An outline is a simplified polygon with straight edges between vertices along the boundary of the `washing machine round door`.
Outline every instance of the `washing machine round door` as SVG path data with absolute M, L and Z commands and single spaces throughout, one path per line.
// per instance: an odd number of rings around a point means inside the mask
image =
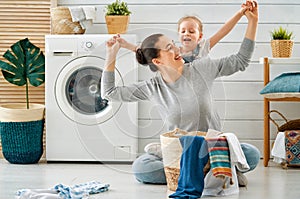
M 56 80 L 55 87 L 55 97 L 60 110 L 71 120 L 77 123 L 87 125 L 93 125 L 102 123 L 113 117 L 121 107 L 121 102 L 112 102 L 101 98 L 101 79 L 104 68 L 104 59 L 96 56 L 81 56 L 67 63 L 60 72 Z M 116 85 L 120 86 L 124 84 L 121 75 L 116 68 Z

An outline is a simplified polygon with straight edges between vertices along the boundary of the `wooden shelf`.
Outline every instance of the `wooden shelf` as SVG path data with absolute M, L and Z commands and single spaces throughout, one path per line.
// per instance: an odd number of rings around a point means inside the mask
M 264 166 L 267 168 L 270 157 L 270 125 L 269 120 L 270 120 L 269 116 L 270 106 L 270 102 L 274 101 L 277 102 L 284 102 L 291 101 L 300 102 L 300 98 L 292 97 L 288 97 L 284 98 L 264 98 Z M 262 57 L 258 62 L 264 65 L 264 87 L 270 80 L 270 65 L 300 65 L 300 57 L 284 58 L 276 58 Z
M 300 57 L 284 58 L 276 58 L 266 57 L 262 57 L 261 59 L 260 57 L 259 63 L 264 64 L 264 60 L 267 59 L 269 64 L 273 64 L 272 65 L 276 64 L 280 65 L 278 64 L 291 65 L 299 65 L 300 63 Z
M 292 101 L 300 101 L 300 98 L 294 97 L 287 97 L 285 98 L 265 98 L 269 101 L 285 101 L 283 102 Z

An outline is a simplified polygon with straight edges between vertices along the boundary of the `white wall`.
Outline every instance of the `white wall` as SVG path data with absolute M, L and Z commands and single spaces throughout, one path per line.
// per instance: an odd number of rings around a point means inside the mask
M 291 31 L 295 33 L 293 56 L 300 56 L 300 19 L 299 14 L 300 6 L 300 2 L 296 0 L 265 0 L 259 2 L 259 24 L 257 36 L 257 43 L 251 63 L 247 70 L 217 81 L 215 87 L 215 98 L 222 119 L 224 131 L 235 132 L 241 141 L 255 144 L 262 152 L 263 146 L 263 98 L 259 95 L 259 91 L 263 88 L 263 66 L 258 63 L 259 58 L 265 56 L 271 56 L 270 39 L 270 31 L 279 26 L 287 27 Z M 161 32 L 166 34 L 177 41 L 177 20 L 184 15 L 191 15 L 195 14 L 201 18 L 204 24 L 204 37 L 208 37 L 221 27 L 223 23 L 233 15 L 240 7 L 242 0 L 141 0 L 127 0 L 129 8 L 132 12 L 128 33 L 138 34 L 138 43 L 148 35 L 157 32 Z M 140 138 L 139 147 L 141 152 L 145 144 L 154 141 L 159 141 L 159 135 L 165 131 L 163 123 L 155 109 L 155 106 L 147 102 L 141 102 L 139 105 L 139 132 Z M 211 57 L 220 57 L 237 51 L 244 34 L 246 26 L 246 18 L 244 17 L 237 25 L 232 32 L 221 41 L 211 52 Z M 68 6 L 89 5 L 96 6 L 97 10 L 97 18 L 93 27 L 85 33 L 107 33 L 103 8 L 114 0 L 58 0 L 58 6 Z M 275 108 L 282 112 L 288 119 L 300 118 L 300 103 L 279 103 L 271 103 L 271 109 Z M 299 70 L 300 66 L 276 66 L 272 71 L 272 77 L 289 70 Z M 139 81 L 146 79 L 154 75 L 149 70 L 141 66 L 139 69 Z M 272 139 L 274 139 L 276 128 L 271 124 Z

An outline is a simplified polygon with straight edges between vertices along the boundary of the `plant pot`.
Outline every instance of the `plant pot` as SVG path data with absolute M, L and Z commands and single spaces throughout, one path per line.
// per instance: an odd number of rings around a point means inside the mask
M 123 34 L 127 32 L 127 30 L 129 22 L 129 16 L 124 16 L 114 15 L 116 16 L 111 15 L 109 16 L 105 16 L 106 23 L 108 32 L 110 34 L 116 34 L 118 33 Z
M 272 52 L 272 56 L 276 58 L 277 57 L 284 57 L 286 58 L 291 57 L 292 53 L 293 45 L 293 41 L 291 40 L 272 40 L 271 42 Z
M 0 132 L 2 148 L 3 155 L 6 160 L 11 163 L 18 164 L 28 164 L 37 163 L 40 159 L 43 153 L 43 140 L 44 118 L 44 105 L 36 104 L 31 104 L 30 109 L 26 109 L 26 104 L 15 104 L 6 104 L 0 105 Z

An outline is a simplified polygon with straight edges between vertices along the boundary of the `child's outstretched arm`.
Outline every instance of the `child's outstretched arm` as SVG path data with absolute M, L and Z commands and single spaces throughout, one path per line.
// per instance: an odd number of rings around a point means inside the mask
M 223 38 L 229 33 L 242 17 L 246 11 L 250 9 L 248 3 L 245 4 L 242 4 L 241 9 L 237 12 L 234 15 L 234 16 L 229 19 L 211 38 L 210 36 L 210 49 L 211 49 Z M 247 0 L 247 2 L 250 1 L 248 0 Z
M 118 34 L 116 38 L 116 39 L 119 43 L 122 48 L 125 48 L 134 52 L 136 52 L 137 46 L 134 44 L 128 42 Z

